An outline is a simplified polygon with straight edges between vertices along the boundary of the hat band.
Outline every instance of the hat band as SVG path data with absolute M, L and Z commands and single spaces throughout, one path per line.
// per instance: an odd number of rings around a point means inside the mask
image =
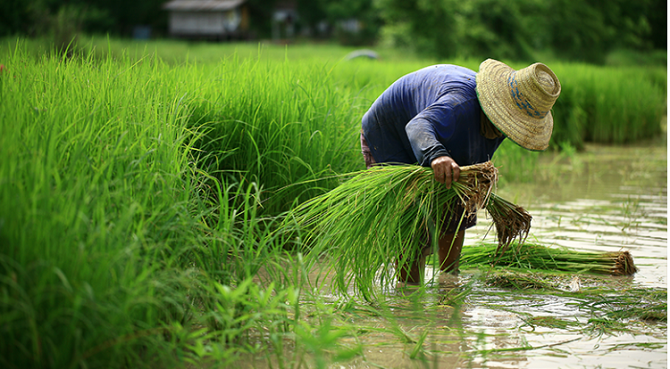
M 530 117 L 540 119 L 544 118 L 547 115 L 549 111 L 540 111 L 534 108 L 532 105 L 519 90 L 518 86 L 518 82 L 515 77 L 517 71 L 511 73 L 508 79 L 509 86 L 512 99 L 516 104 L 519 109 L 529 115 Z

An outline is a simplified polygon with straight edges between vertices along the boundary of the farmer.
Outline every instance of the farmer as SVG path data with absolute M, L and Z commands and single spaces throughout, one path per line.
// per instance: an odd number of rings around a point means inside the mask
M 424 68 L 400 78 L 381 94 L 362 118 L 361 145 L 367 168 L 377 163 L 395 163 L 416 164 L 433 168 L 435 180 L 450 188 L 452 183 L 459 180 L 460 167 L 488 161 L 506 137 L 528 150 L 541 151 L 547 149 L 553 126 L 553 118 L 550 111 L 561 90 L 558 78 L 546 65 L 539 62 L 517 71 L 496 60 L 489 59 L 481 63 L 478 73 L 466 68 L 454 65 L 436 65 Z M 459 226 L 464 209 L 449 209 L 441 223 L 438 244 L 439 263 L 442 271 L 457 273 L 465 231 L 476 224 L 476 214 L 466 214 Z M 401 282 L 418 283 L 423 272 L 426 256 L 433 251 L 427 245 L 410 265 L 399 269 L 398 275 Z

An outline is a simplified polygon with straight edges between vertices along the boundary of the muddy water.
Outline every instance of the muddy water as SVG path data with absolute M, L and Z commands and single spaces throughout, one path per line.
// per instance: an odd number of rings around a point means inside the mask
M 588 146 L 586 152 L 562 159 L 544 158 L 541 165 L 548 168 L 535 184 L 507 186 L 499 189 L 499 194 L 506 198 L 513 199 L 530 211 L 533 216 L 531 235 L 545 244 L 553 244 L 576 249 L 603 252 L 623 249 L 632 252 L 640 271 L 634 278 L 634 282 L 642 285 L 667 288 L 667 148 L 662 142 L 641 146 L 628 147 Z M 483 229 L 479 227 L 473 236 L 481 236 Z
M 488 288 L 480 282 L 470 283 L 472 291 L 464 304 L 424 314 L 433 316 L 423 322 L 406 318 L 403 327 L 416 335 L 424 329 L 429 329 L 430 333 L 423 346 L 427 353 L 426 362 L 408 359 L 414 344 L 384 344 L 392 341 L 389 336 L 369 337 L 369 344 L 382 344 L 365 352 L 365 358 L 343 367 L 423 367 L 458 368 L 478 367 L 495 368 L 622 368 L 628 367 L 667 368 L 667 323 L 631 324 L 631 332 L 599 330 L 593 314 L 580 308 L 578 300 L 546 294 L 513 294 L 501 289 Z M 525 207 L 533 216 L 530 240 L 537 243 L 598 252 L 628 250 L 633 256 L 639 272 L 632 277 L 591 278 L 580 275 L 582 285 L 595 285 L 622 291 L 632 288 L 667 288 L 667 149 L 665 141 L 629 147 L 589 146 L 584 153 L 541 157 L 537 178 L 530 184 L 501 185 L 498 194 Z M 478 225 L 467 233 L 466 246 L 485 240 L 494 242 L 494 235 L 488 234 L 490 223 L 482 212 Z M 475 272 L 465 271 L 455 278 L 440 276 L 439 285 L 448 293 L 449 285 L 468 285 L 476 276 Z M 564 286 L 568 288 L 568 276 Z M 427 277 L 433 273 L 427 270 Z
M 603 279 L 599 281 L 601 285 L 624 291 L 628 288 L 653 287 L 667 289 L 667 150 L 665 142 L 631 147 L 589 146 L 586 153 L 567 158 L 543 158 L 542 162 L 545 172 L 534 184 L 500 188 L 499 194 L 524 206 L 533 216 L 531 236 L 541 244 L 562 246 L 574 249 L 600 252 L 626 250 L 632 253 L 640 272 L 631 277 Z M 574 316 L 577 321 L 588 324 L 589 315 L 575 308 L 574 301 L 543 295 L 524 300 L 517 304 L 503 298 L 498 303 L 507 306 L 509 314 L 484 307 L 491 301 L 470 302 L 463 324 L 475 331 L 479 329 L 495 334 L 513 333 L 509 337 L 515 337 L 534 347 L 557 344 L 546 348 L 526 351 L 523 360 L 513 366 L 530 368 L 551 367 L 575 368 L 588 367 L 617 368 L 628 367 L 667 368 L 667 324 L 649 326 L 635 332 L 598 335 L 573 334 L 571 329 L 540 328 L 528 333 L 522 327 L 529 316 L 555 317 L 563 319 Z M 484 219 L 470 235 L 469 242 L 479 241 L 487 229 L 487 223 Z M 488 367 L 508 367 L 504 361 L 488 361 Z M 492 347 L 498 346 L 495 338 L 486 343 Z
M 431 293 L 415 299 L 411 288 L 398 288 L 390 293 L 387 314 L 392 315 L 397 324 L 380 316 L 354 313 L 347 317 L 347 323 L 359 326 L 363 332 L 356 337 L 342 339 L 343 346 L 362 344 L 363 354 L 352 361 L 329 364 L 330 368 L 625 368 L 667 368 L 667 322 L 624 321 L 625 328 L 607 329 L 606 318 L 583 306 L 584 301 L 577 297 L 532 291 L 518 291 L 488 287 L 478 271 L 464 270 L 457 276 L 437 275 Z M 626 250 L 632 254 L 639 272 L 631 277 L 594 277 L 585 275 L 557 277 L 559 288 L 567 290 L 576 277 L 582 287 L 596 286 L 624 294 L 633 289 L 667 289 L 667 148 L 665 140 L 651 144 L 628 147 L 589 146 L 586 152 L 572 155 L 542 156 L 537 176 L 533 183 L 508 185 L 502 182 L 497 194 L 526 208 L 533 216 L 530 239 L 535 243 L 599 252 Z M 489 233 L 490 223 L 481 212 L 477 226 L 467 232 L 465 247 L 482 241 L 495 242 L 494 234 Z M 461 302 L 449 299 L 450 294 L 464 292 L 467 297 Z M 255 367 L 266 366 L 265 362 L 257 361 L 248 363 Z M 426 278 L 436 274 L 427 267 Z
M 530 239 L 541 244 L 561 246 L 577 250 L 601 252 L 627 250 L 633 255 L 639 272 L 632 277 L 602 278 L 592 283 L 622 291 L 631 288 L 653 287 L 667 289 L 667 151 L 665 142 L 629 147 L 589 146 L 586 152 L 569 157 L 544 157 L 541 161 L 541 173 L 534 184 L 508 186 L 499 188 L 499 194 L 525 207 L 533 216 Z M 571 316 L 582 327 L 588 327 L 591 315 L 578 308 L 575 301 L 546 294 L 511 300 L 508 294 L 488 296 L 484 293 L 469 301 L 463 311 L 462 324 L 470 332 L 484 332 L 491 336 L 480 342 L 487 350 L 521 346 L 546 347 L 508 355 L 485 361 L 483 357 L 475 361 L 487 367 L 564 368 L 600 367 L 605 368 L 639 367 L 650 368 L 667 368 L 667 324 L 654 324 L 630 333 L 588 334 L 571 328 L 541 327 L 536 325 L 532 330 L 525 322 L 533 318 L 554 318 L 566 323 Z M 469 234 L 466 243 L 480 242 L 491 225 L 481 213 L 479 224 Z M 582 276 L 582 283 L 587 283 L 588 278 Z M 465 272 L 461 279 L 468 279 Z M 486 239 L 495 240 L 489 234 Z

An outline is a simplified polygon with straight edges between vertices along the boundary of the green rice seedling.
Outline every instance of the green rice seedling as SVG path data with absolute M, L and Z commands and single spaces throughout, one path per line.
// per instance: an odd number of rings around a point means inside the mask
M 414 261 L 429 239 L 436 239 L 435 219 L 454 216 L 449 209 L 457 201 L 470 213 L 482 208 L 487 201 L 496 182 L 497 171 L 491 162 L 462 167 L 460 179 L 449 189 L 435 181 L 431 169 L 417 166 L 381 166 L 364 171 L 352 173 L 349 179 L 336 188 L 323 195 L 313 198 L 294 209 L 286 218 L 288 229 L 293 223 L 307 229 L 303 239 L 313 255 L 329 254 L 334 267 L 337 272 L 336 281 L 339 291 L 346 293 L 350 287 L 360 292 L 367 299 L 373 298 L 374 279 L 379 278 L 382 286 L 396 279 L 394 261 L 400 267 Z
M 295 281 L 289 275 L 271 287 L 262 288 L 243 284 L 264 266 L 278 262 L 285 255 L 268 231 L 270 220 L 258 217 L 259 186 L 218 181 L 198 166 L 207 154 L 193 147 L 203 132 L 186 124 L 192 111 L 187 98 L 199 81 L 201 69 L 169 67 L 158 60 L 134 62 L 126 60 L 73 58 L 67 62 L 52 57 L 32 58 L 19 47 L 3 58 L 9 72 L 0 76 L 0 203 L 0 350 L 0 366 L 10 368 L 49 367 L 182 367 L 188 361 L 215 358 L 224 363 L 247 348 L 250 329 L 287 334 L 269 322 L 281 320 L 291 329 L 284 298 L 294 291 Z M 228 343 L 207 345 L 220 336 Z M 211 320 L 218 318 L 226 324 L 208 326 Z M 265 306 L 249 306 L 249 301 L 266 302 Z
M 588 299 L 579 304 L 580 309 L 587 309 L 593 311 L 594 315 L 603 316 L 608 319 L 619 320 L 638 319 L 650 322 L 655 321 L 667 323 L 667 290 L 662 289 L 634 288 L 623 291 L 625 293 L 615 293 L 615 291 L 607 291 L 607 293 L 596 293 L 590 294 Z
M 192 102 L 195 106 L 189 124 L 207 133 L 196 143 L 197 148 L 208 155 L 200 164 L 207 172 L 221 180 L 238 182 L 244 185 L 254 182 L 258 183 L 262 191 L 259 212 L 272 215 L 288 210 L 297 198 L 303 201 L 335 186 L 334 174 L 350 171 L 358 165 L 355 146 L 359 139 L 355 111 L 351 108 L 353 91 L 333 80 L 331 74 L 333 66 L 303 62 L 267 62 L 231 59 L 227 63 L 207 72 L 217 80 L 208 81 Z
M 668 75 L 664 68 L 613 68 L 574 64 L 558 64 L 555 71 L 560 78 L 563 89 L 555 107 L 555 124 L 552 139 L 555 146 L 565 141 L 580 149 L 584 141 L 604 143 L 625 143 L 632 142 L 645 138 L 651 138 L 661 133 L 661 120 L 666 111 L 666 86 L 657 82 L 664 79 L 663 75 Z
M 535 316 L 525 319 L 521 318 L 525 323 L 518 328 L 522 329 L 527 326 L 534 330 L 536 326 L 544 327 L 554 329 L 562 329 L 562 330 L 577 326 L 579 325 L 579 322 L 575 320 L 566 320 L 551 316 Z
M 178 148 L 189 146 L 188 140 L 176 120 L 182 108 L 151 81 L 133 79 L 141 74 L 151 75 L 152 66 L 146 65 L 134 71 L 125 70 L 119 75 L 110 64 L 100 73 L 91 61 L 73 61 L 62 65 L 56 58 L 34 61 L 19 54 L 8 61 L 14 70 L 10 78 L 0 82 L 4 99 L 0 111 L 0 179 L 0 235 L 2 239 L 0 276 L 0 314 L 2 318 L 2 367 L 36 367 L 121 366 L 129 360 L 139 363 L 135 366 L 169 365 L 174 359 L 159 353 L 176 347 L 163 337 L 178 333 L 174 322 L 186 327 L 192 315 L 185 292 L 193 279 L 191 270 L 177 268 L 187 250 L 174 246 L 198 244 L 198 218 L 185 216 L 193 204 L 190 192 L 194 183 L 184 175 L 188 172 L 187 155 Z M 143 82 L 146 88 L 143 92 L 127 87 Z M 150 104 L 151 99 L 159 99 L 166 104 Z
M 486 283 L 488 286 L 502 288 L 508 288 L 520 290 L 538 289 L 549 290 L 558 290 L 557 286 L 551 281 L 546 280 L 543 276 L 536 274 L 524 274 L 500 272 L 498 273 L 493 273 L 487 276 Z
M 548 247 L 536 244 L 525 243 L 517 244 L 510 252 L 498 253 L 499 246 L 484 244 L 476 246 L 463 247 L 461 258 L 461 268 L 473 268 L 485 265 L 505 266 L 529 270 L 536 270 L 559 271 L 574 273 L 590 273 L 620 276 L 621 275 L 632 275 L 638 270 L 629 251 L 607 252 L 601 253 L 572 250 L 566 248 Z

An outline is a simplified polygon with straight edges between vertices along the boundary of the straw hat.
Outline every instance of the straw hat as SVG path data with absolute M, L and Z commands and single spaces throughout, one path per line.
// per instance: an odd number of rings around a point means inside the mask
M 491 122 L 510 139 L 526 149 L 538 151 L 545 150 L 548 146 L 553 127 L 553 117 L 550 111 L 561 91 L 561 85 L 555 74 L 545 65 L 541 63 L 535 63 L 523 69 L 516 71 L 503 63 L 492 59 L 488 59 L 481 63 L 479 71 L 476 77 L 476 90 L 481 107 Z

